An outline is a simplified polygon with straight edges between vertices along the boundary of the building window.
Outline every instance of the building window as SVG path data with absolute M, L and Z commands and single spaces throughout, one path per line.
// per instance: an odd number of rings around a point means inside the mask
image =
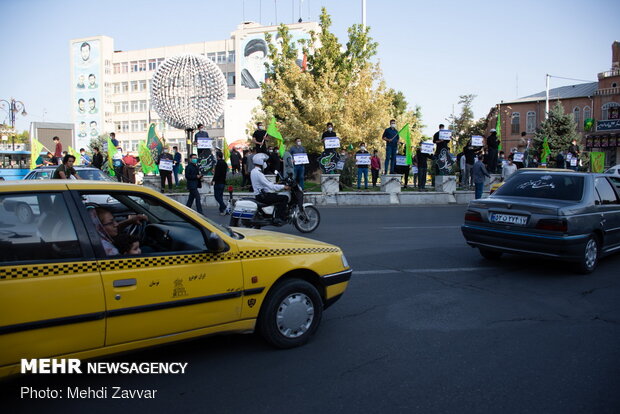
M 129 91 L 129 83 L 127 82 L 123 82 L 122 81 L 121 86 L 122 93 L 128 93 Z
M 216 62 L 216 53 L 208 53 L 207 56 L 207 58 L 214 62 Z
M 113 66 L 113 72 L 114 74 L 118 74 L 122 72 L 121 71 L 120 63 L 115 63 Z
M 148 128 L 147 120 L 142 120 L 140 121 L 141 127 L 141 131 L 146 131 Z
M 616 119 L 620 119 L 620 106 L 618 103 L 614 102 L 609 102 L 602 106 L 602 114 L 601 119 L 604 120 Z
M 121 93 L 121 84 L 119 83 L 115 83 L 114 82 L 113 87 L 114 94 L 118 94 Z
M 129 132 L 129 121 L 122 121 L 121 126 L 121 131 L 124 132 Z
M 157 60 L 155 59 L 149 59 L 148 62 L 148 70 L 150 71 L 154 71 L 157 67 Z
M 163 63 L 165 59 L 163 58 L 158 58 L 157 61 L 157 65 L 158 67 Z
M 131 92 L 138 92 L 138 81 L 131 81 Z
M 131 61 L 130 64 L 130 72 L 137 72 L 138 70 L 138 61 Z
M 121 111 L 122 113 L 126 113 L 129 112 L 129 103 L 128 101 L 125 101 L 121 102 Z
M 228 86 L 232 86 L 235 85 L 235 73 L 233 72 L 228 72 L 227 75 L 227 84 Z
M 576 128 L 577 130 L 581 130 L 581 111 L 579 107 L 575 107 L 573 110 L 573 119 L 576 124 Z
M 146 61 L 147 60 L 140 60 L 138 63 L 138 71 L 146 71 L 147 66 Z
M 585 106 L 583 110 L 584 120 L 584 121 L 590 118 L 591 118 L 591 108 L 589 106 Z
M 228 63 L 234 63 L 235 61 L 235 51 L 229 51 L 228 54 Z
M 139 112 L 139 101 L 131 101 L 131 112 Z
M 534 133 L 536 128 L 536 113 L 533 111 L 528 111 L 527 114 L 526 132 L 529 133 Z
M 226 63 L 226 52 L 218 52 L 217 55 L 217 62 L 218 64 L 222 64 Z
M 115 102 L 114 105 L 114 113 L 121 113 L 121 103 L 119 102 Z
M 139 103 L 139 111 L 142 112 L 146 112 L 147 110 L 147 101 L 145 100 L 140 100 Z
M 132 120 L 131 123 L 131 132 L 139 132 L 139 121 L 137 120 Z
M 138 89 L 140 92 L 145 91 L 147 86 L 146 80 L 140 80 L 139 82 Z
M 128 73 L 128 66 L 129 66 L 128 62 L 122 62 L 121 65 L 121 73 Z
M 514 112 L 513 114 L 512 112 L 511 125 L 511 133 L 514 134 L 519 134 L 520 132 L 520 113 L 516 112 Z
M 120 132 L 121 130 L 121 123 L 119 122 L 114 122 L 114 131 L 116 131 Z

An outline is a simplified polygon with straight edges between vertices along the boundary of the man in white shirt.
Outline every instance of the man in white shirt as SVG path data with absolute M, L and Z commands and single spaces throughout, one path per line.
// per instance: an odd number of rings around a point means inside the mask
M 264 204 L 270 205 L 274 205 L 274 224 L 279 226 L 285 223 L 284 216 L 288 199 L 287 195 L 282 195 L 276 194 L 276 192 L 290 189 L 290 187 L 270 182 L 265 176 L 262 171 L 268 158 L 264 153 L 255 154 L 252 159 L 254 167 L 250 174 L 252 186 L 256 200 Z
M 507 159 L 507 163 L 503 166 L 502 171 L 502 175 L 503 181 L 507 181 L 510 176 L 514 174 L 517 170 L 517 167 L 513 162 L 512 158 Z

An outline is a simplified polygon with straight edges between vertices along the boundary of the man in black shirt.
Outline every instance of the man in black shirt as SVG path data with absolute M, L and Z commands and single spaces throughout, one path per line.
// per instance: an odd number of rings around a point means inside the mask
M 471 139 L 467 145 L 464 149 L 465 165 L 464 178 L 463 185 L 468 186 L 473 186 L 473 181 L 472 172 L 476 157 L 480 150 L 480 147 L 475 147 L 471 145 Z
M 424 189 L 425 187 L 427 176 L 428 159 L 430 158 L 430 154 L 422 153 L 419 146 L 416 151 L 416 156 L 418 171 L 418 189 Z
M 228 168 L 227 164 L 223 159 L 223 155 L 221 151 L 218 150 L 216 153 L 217 162 L 215 166 L 214 176 L 213 180 L 214 190 L 214 196 L 219 205 L 219 211 L 220 215 L 226 215 L 226 205 L 223 200 L 223 195 L 226 182 L 226 176 Z
M 333 137 L 337 137 L 337 135 L 334 131 L 333 128 L 333 124 L 329 121 L 326 125 L 326 131 L 324 131 L 321 138 L 324 146 L 325 144 L 325 138 Z M 327 151 L 329 151 L 333 152 L 337 149 L 333 148 L 329 149 L 323 148 Z
M 231 167 L 233 175 L 240 172 L 241 159 L 241 155 L 237 149 L 235 148 L 234 147 L 230 154 Z
M 253 139 L 252 141 L 256 149 L 256 153 L 267 153 L 267 144 L 266 131 L 262 122 L 257 122 L 257 130 L 252 134 Z
M 495 128 L 490 130 L 491 133 L 486 141 L 487 145 L 487 169 L 490 174 L 494 174 L 496 172 L 498 155 L 499 139 L 498 141 Z
M 576 171 L 578 170 L 578 161 L 580 152 L 580 148 L 577 144 L 577 140 L 573 139 L 571 144 L 569 147 L 568 152 L 572 155 L 571 159 L 572 158 L 577 160 L 577 166 L 573 166 L 569 164 L 568 168 L 573 170 Z

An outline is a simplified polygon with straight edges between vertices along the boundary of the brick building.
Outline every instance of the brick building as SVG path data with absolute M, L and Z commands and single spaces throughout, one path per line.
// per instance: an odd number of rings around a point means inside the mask
M 606 153 L 606 166 L 613 165 L 620 163 L 620 42 L 616 41 L 612 45 L 612 64 L 610 70 L 599 73 L 597 82 L 577 84 L 550 89 L 549 94 L 549 107 L 552 108 L 559 101 L 564 108 L 564 112 L 572 114 L 577 125 L 577 129 L 582 137 L 581 147 L 589 151 L 600 151 Z M 521 139 L 521 132 L 526 132 L 526 139 L 532 138 L 537 128 L 545 118 L 546 93 L 544 91 L 531 95 L 508 102 L 502 102 L 499 106 L 501 113 L 501 133 L 504 149 L 509 149 L 515 147 L 523 149 L 524 143 Z M 584 129 L 584 121 L 589 118 L 595 119 L 594 126 L 589 130 Z M 488 129 L 492 128 L 496 123 L 496 116 L 490 119 Z

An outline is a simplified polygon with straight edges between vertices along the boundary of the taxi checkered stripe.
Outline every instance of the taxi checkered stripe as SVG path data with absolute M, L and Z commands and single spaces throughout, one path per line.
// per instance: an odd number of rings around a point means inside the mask
M 104 272 L 111 271 L 180 265 L 195 263 L 214 262 L 279 256 L 322 253 L 339 252 L 339 248 L 287 248 L 283 249 L 270 249 L 242 251 L 236 254 L 232 253 L 226 254 L 213 254 L 207 253 L 160 257 L 149 257 L 125 259 L 105 260 L 98 263 L 94 261 L 88 262 L 60 264 L 54 265 L 42 265 L 11 267 L 0 267 L 0 280 L 9 279 L 17 279 L 77 274 L 100 271 Z

